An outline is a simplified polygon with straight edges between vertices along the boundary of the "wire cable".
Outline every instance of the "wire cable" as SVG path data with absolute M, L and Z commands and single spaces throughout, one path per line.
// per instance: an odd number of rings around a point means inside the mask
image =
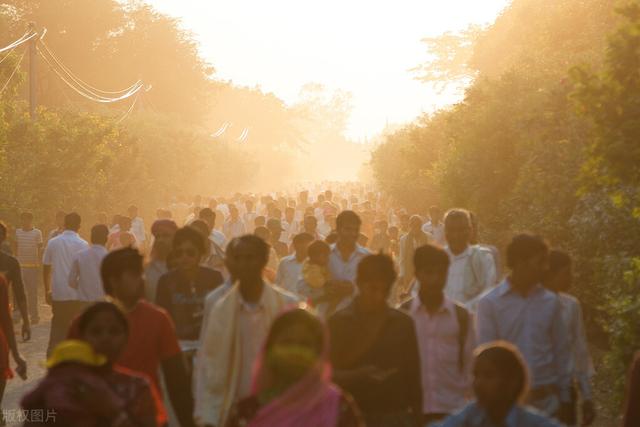
M 116 124 L 119 124 L 129 117 L 129 116 L 133 110 L 141 94 L 137 94 L 134 99 L 131 105 L 128 109 L 116 122 Z
M 120 101 L 129 98 L 139 92 L 143 87 L 142 85 L 139 85 L 132 90 L 119 97 L 113 98 L 101 98 L 93 96 L 85 91 L 79 89 L 70 82 L 59 72 L 49 60 L 42 52 L 42 50 L 38 48 L 38 51 L 42 57 L 49 66 L 56 74 L 61 80 L 77 93 L 82 96 L 92 101 L 102 103 L 112 103 Z
M 0 90 L 0 95 L 2 94 L 7 87 L 9 83 L 12 79 L 16 73 L 20 66 L 22 61 L 23 60 L 26 53 L 26 49 L 22 54 L 16 65 L 13 70 L 13 71 L 4 85 Z
M 0 48 L 0 53 L 2 53 L 8 50 L 11 50 L 32 39 L 38 35 L 38 33 L 34 32 L 32 33 L 26 33 L 20 38 L 9 45 L 1 49 Z
M 94 96 L 107 99 L 113 98 L 109 95 L 117 95 L 129 92 L 143 83 L 140 79 L 127 88 L 119 91 L 106 91 L 98 89 L 84 81 L 77 76 L 67 67 L 63 63 L 47 45 L 42 39 L 41 44 L 54 61 L 75 83 Z

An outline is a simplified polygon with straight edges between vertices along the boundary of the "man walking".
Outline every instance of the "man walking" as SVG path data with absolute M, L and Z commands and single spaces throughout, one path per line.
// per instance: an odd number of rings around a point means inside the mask
M 29 317 L 27 309 L 27 303 L 20 265 L 17 259 L 6 253 L 0 250 L 0 273 L 8 280 L 23 321 L 22 328 L 22 336 L 25 341 L 29 339 L 31 335 Z M 6 225 L 0 221 L 0 246 L 4 243 L 6 239 L 8 230 Z
M 47 356 L 60 341 L 64 340 L 68 329 L 74 317 L 78 315 L 85 306 L 78 298 L 77 291 L 69 286 L 69 279 L 73 258 L 76 254 L 88 248 L 88 243 L 77 234 L 81 224 L 81 216 L 73 211 L 65 216 L 64 225 L 64 230 L 61 234 L 49 241 L 43 256 L 43 276 L 46 299 L 51 306 L 53 312 Z
M 99 224 L 92 227 L 91 232 L 91 246 L 88 248 L 77 253 L 73 258 L 69 279 L 69 286 L 77 291 L 78 300 L 89 303 L 103 300 L 105 296 L 102 281 L 100 275 L 100 267 L 103 260 L 108 252 L 105 246 L 107 242 L 109 231 L 108 227 L 103 224 Z
M 39 323 L 38 282 L 40 281 L 38 276 L 43 245 L 43 237 L 41 231 L 33 226 L 33 214 L 29 212 L 23 212 L 21 215 L 21 228 L 16 229 L 15 251 L 16 257 L 20 264 L 22 276 L 27 298 L 27 304 L 29 311 L 31 325 Z
M 561 301 L 557 295 L 543 287 L 541 283 L 548 269 L 548 247 L 540 237 L 527 234 L 514 236 L 507 249 L 507 263 L 512 272 L 502 283 L 479 300 L 477 315 L 478 344 L 483 344 L 498 340 L 504 340 L 512 343 L 521 351 L 527 363 L 531 376 L 531 389 L 527 402 L 549 416 L 557 416 L 561 422 L 567 422 L 567 415 L 571 410 L 571 352 L 569 346 L 568 328 L 564 320 Z

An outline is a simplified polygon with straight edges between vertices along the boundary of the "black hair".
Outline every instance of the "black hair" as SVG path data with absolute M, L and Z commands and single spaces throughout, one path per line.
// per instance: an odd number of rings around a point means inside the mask
M 567 267 L 572 265 L 572 260 L 569 254 L 563 251 L 553 249 L 549 253 L 549 275 L 552 277 L 563 269 Z
M 258 250 L 258 254 L 264 262 L 266 264 L 268 262 L 270 249 L 270 245 L 258 236 L 248 234 L 232 239 L 227 247 L 226 254 L 229 258 L 230 257 L 234 256 L 236 248 L 241 244 L 246 244 L 252 246 Z
M 393 260 L 388 255 L 380 253 L 382 254 L 369 255 L 363 258 L 359 264 L 357 270 L 357 283 L 381 280 L 391 288 L 397 277 Z
M 109 232 L 109 230 L 107 226 L 103 224 L 97 224 L 92 227 L 91 232 L 91 243 L 103 245 L 107 243 Z
M 336 219 L 336 229 L 339 229 L 347 224 L 354 224 L 361 227 L 362 222 L 359 216 L 353 211 L 349 210 L 345 210 L 338 215 Z
M 470 227 L 472 225 L 471 218 L 469 211 L 459 208 L 454 208 L 446 212 L 444 219 L 445 225 L 449 221 L 459 219 L 463 219 L 467 221 Z
M 110 281 L 114 278 L 120 278 L 124 272 L 128 271 L 142 275 L 143 271 L 143 256 L 137 250 L 130 247 L 128 247 L 109 252 L 102 261 L 100 272 L 104 290 L 107 295 L 113 296 L 113 290 Z
M 294 246 L 308 242 L 312 242 L 314 240 L 314 236 L 308 233 L 304 232 L 297 234 L 293 237 L 292 242 Z
M 209 237 L 210 229 L 209 225 L 204 220 L 198 219 L 199 220 L 195 220 L 189 224 L 189 228 L 190 227 L 197 231 L 201 236 L 205 238 L 205 249 L 206 247 L 206 241 Z
M 331 231 L 325 238 L 325 242 L 331 245 L 337 242 L 338 238 L 338 235 L 336 231 Z
M 211 209 L 207 207 L 200 210 L 199 214 L 199 218 L 201 219 L 212 218 L 212 219 L 215 223 L 216 216 L 215 212 Z
M 315 240 L 309 245 L 308 252 L 309 257 L 312 257 L 320 253 L 324 252 L 329 253 L 331 249 L 330 248 L 329 244 L 324 241 L 320 240 Z
M 448 269 L 450 262 L 448 254 L 443 248 L 433 244 L 426 244 L 416 249 L 414 254 L 413 261 L 415 270 L 418 271 L 428 266 L 441 266 L 446 269 Z
M 79 230 L 81 223 L 81 218 L 79 214 L 75 212 L 72 212 L 66 215 L 65 214 L 64 223 L 64 228 L 70 230 L 75 231 Z
M 126 335 L 129 335 L 129 326 L 127 318 L 122 309 L 117 305 L 111 302 L 101 301 L 102 302 L 97 302 L 86 308 L 78 317 L 78 330 L 81 336 L 83 336 L 88 326 L 95 316 L 103 312 L 109 312 L 113 313 L 124 329 Z
M 523 233 L 515 236 L 513 238 L 507 247 L 506 253 L 507 261 L 507 266 L 512 269 L 521 261 L 526 261 L 540 254 L 548 252 L 548 247 L 543 238 L 532 234 Z
M 529 377 L 526 363 L 522 355 L 514 345 L 505 341 L 494 341 L 479 347 L 475 350 L 475 364 L 478 364 L 480 360 L 485 360 L 493 365 L 503 378 L 516 381 L 516 386 L 514 391 L 513 402 L 521 402 L 525 397 L 528 392 L 529 386 Z
M 278 336 L 281 333 L 289 327 L 296 324 L 301 324 L 306 327 L 316 343 L 316 349 L 318 354 L 322 353 L 325 343 L 325 335 L 323 325 L 319 318 L 303 307 L 298 307 L 283 313 L 276 318 L 273 322 L 266 340 L 265 348 L 268 350 L 272 347 L 274 341 Z
M 179 247 L 182 243 L 187 242 L 191 242 L 196 248 L 200 254 L 204 254 L 206 252 L 205 243 L 205 238 L 197 231 L 193 228 L 187 226 L 179 229 L 176 232 L 173 239 L 173 248 L 174 250 Z

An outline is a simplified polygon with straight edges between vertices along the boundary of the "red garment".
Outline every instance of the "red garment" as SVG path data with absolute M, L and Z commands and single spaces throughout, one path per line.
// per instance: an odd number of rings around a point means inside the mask
M 4 276 L 0 274 L 0 354 L 0 378 L 4 379 L 4 380 L 13 378 L 13 373 L 10 367 L 9 356 L 9 348 L 5 331 L 10 331 L 14 327 L 10 315 L 10 309 L 8 293 L 8 283 Z
M 636 353 L 629 371 L 627 385 L 625 409 L 624 410 L 624 416 L 622 426 L 625 427 L 637 427 L 640 422 L 640 405 L 638 404 L 640 400 L 640 352 Z
M 129 325 L 129 335 L 128 342 L 118 360 L 118 365 L 136 372 L 140 372 L 150 379 L 155 393 L 159 395 L 160 386 L 158 372 L 162 361 L 181 353 L 173 322 L 165 310 L 144 300 L 139 300 L 134 309 L 127 313 L 127 317 Z M 78 321 L 76 317 L 70 329 L 68 339 L 79 339 Z M 160 403 L 160 411 L 166 419 L 166 412 L 164 406 Z
M 69 362 L 60 364 L 48 370 L 46 377 L 39 383 L 36 389 L 27 394 L 22 400 L 21 405 L 24 410 L 44 410 L 47 415 L 43 419 L 25 423 L 25 426 L 51 426 L 63 425 L 71 427 L 91 427 L 105 425 L 106 421 L 94 413 L 90 412 L 84 404 L 75 400 L 74 396 L 79 383 L 84 384 L 102 392 L 107 398 L 112 399 L 115 404 L 125 409 L 127 413 L 136 424 L 149 425 L 155 421 L 155 423 L 163 422 L 158 417 L 158 395 L 154 396 L 148 380 L 137 374 L 123 368 L 106 366 L 99 368 L 91 367 L 78 363 Z

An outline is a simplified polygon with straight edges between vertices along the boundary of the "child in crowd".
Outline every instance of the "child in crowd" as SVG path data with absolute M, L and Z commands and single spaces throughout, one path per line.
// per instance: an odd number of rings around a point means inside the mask
M 330 275 L 328 266 L 330 251 L 330 247 L 325 241 L 317 240 L 309 245 L 308 252 L 308 259 L 304 262 L 302 271 L 303 277 L 307 284 L 313 289 L 322 289 L 330 279 Z
M 476 352 L 473 375 L 474 375 L 473 387 L 476 401 L 468 405 L 458 413 L 444 420 L 440 427 L 457 427 L 472 426 L 495 427 L 503 426 L 532 427 L 560 427 L 557 423 L 520 404 L 528 392 L 528 375 L 526 365 L 523 358 L 515 346 L 506 342 L 499 341 L 486 344 L 478 348 Z

